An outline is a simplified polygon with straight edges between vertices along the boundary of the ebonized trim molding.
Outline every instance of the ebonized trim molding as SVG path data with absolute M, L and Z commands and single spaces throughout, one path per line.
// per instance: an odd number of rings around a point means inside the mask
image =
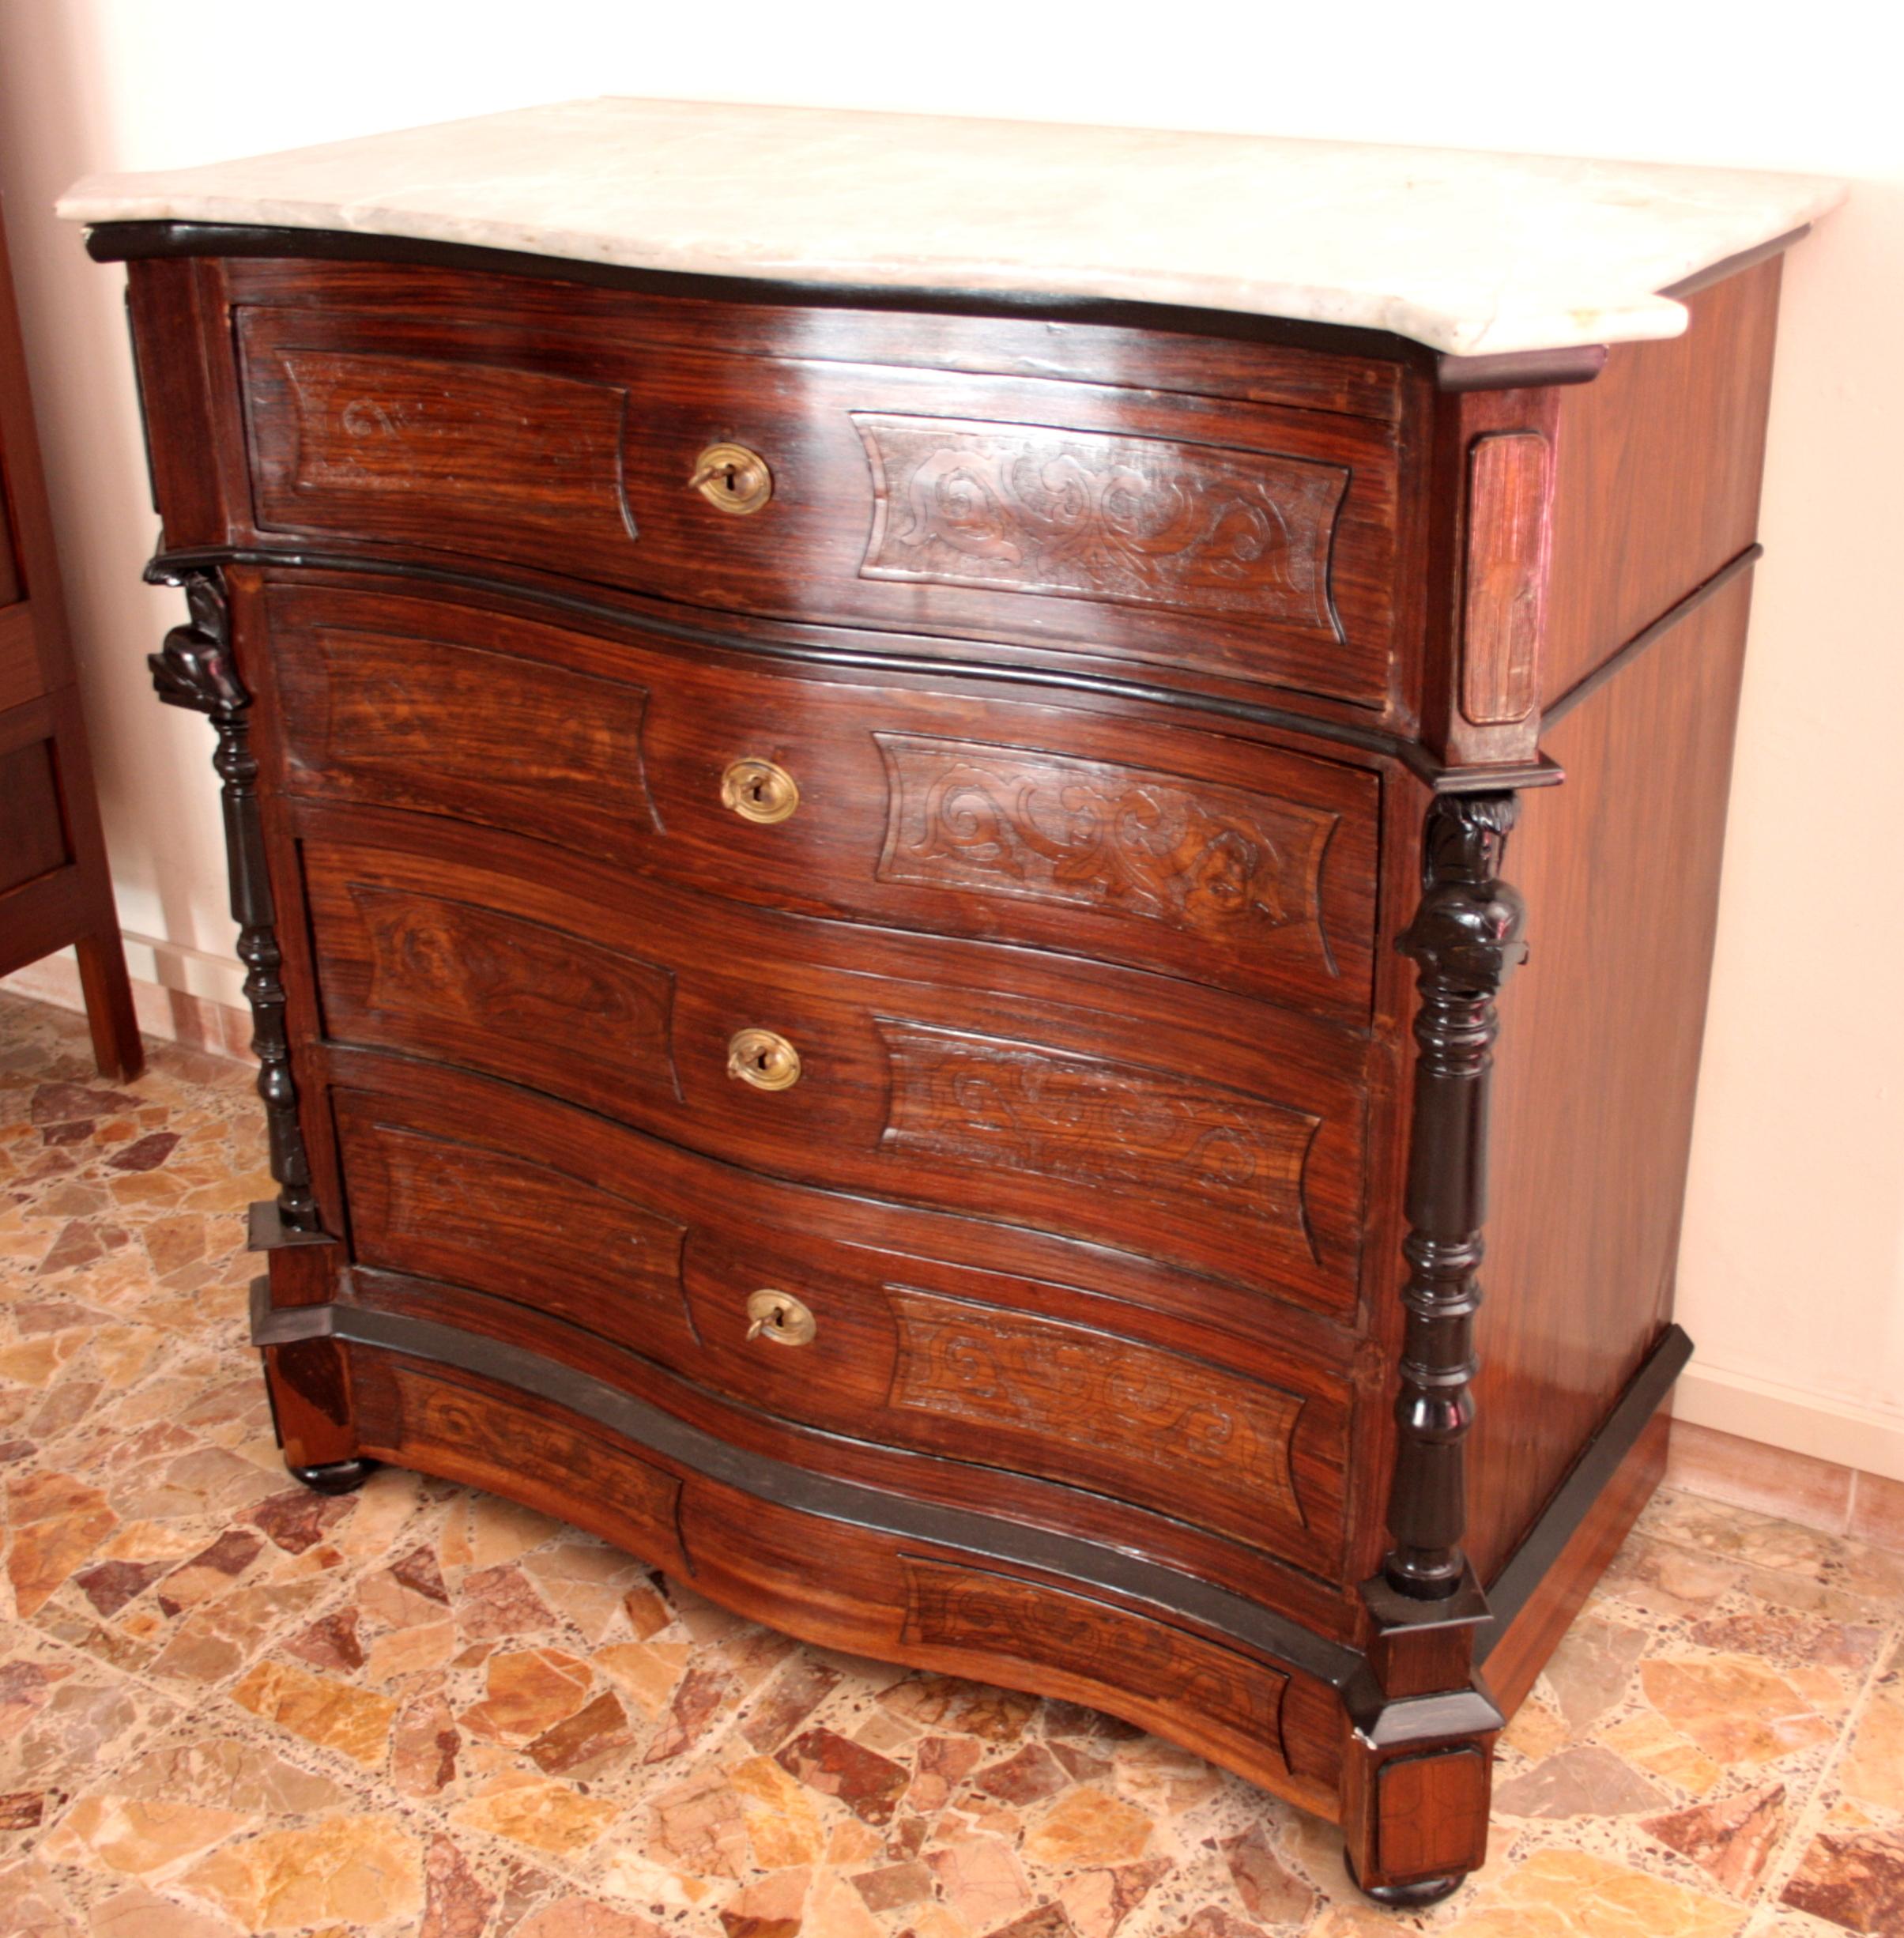
M 1363 1665 L 1360 1652 L 1315 1634 L 1243 1597 L 1088 1540 L 1026 1527 L 963 1510 L 911 1501 L 858 1483 L 840 1481 L 739 1449 L 598 1379 L 536 1353 L 433 1322 L 340 1303 L 272 1308 L 266 1279 L 258 1279 L 251 1289 L 252 1344 L 262 1348 L 327 1337 L 449 1367 L 535 1395 L 699 1474 L 782 1507 L 1057 1575 L 1148 1603 L 1209 1627 L 1333 1687 L 1344 1687 Z
M 743 637 L 616 605 L 607 600 L 482 574 L 386 559 L 316 552 L 303 547 L 213 547 L 161 549 L 148 567 L 149 575 L 166 576 L 243 565 L 396 579 L 442 590 L 518 600 L 537 609 L 616 626 L 632 625 L 677 643 L 800 663 L 915 675 L 924 670 L 1007 685 L 1100 695 L 1240 720 L 1330 741 L 1397 760 L 1438 794 L 1453 794 L 1557 785 L 1565 778 L 1562 767 L 1543 755 L 1530 764 L 1482 767 L 1446 767 L 1434 761 L 1422 746 L 1401 736 L 1287 709 L 1095 675 L 983 663 Z
M 86 230 L 87 251 L 99 262 L 202 255 L 409 263 L 728 302 L 1030 319 L 1193 334 L 1374 356 L 1431 371 L 1441 390 L 1464 391 L 1585 383 L 1599 375 L 1609 355 L 1605 344 L 1469 356 L 1436 351 L 1412 338 L 1387 331 L 1201 307 L 1030 291 L 975 294 L 934 287 L 832 284 L 665 271 L 405 236 L 285 226 L 152 220 L 97 223 Z M 1696 272 L 1658 293 L 1679 300 L 1785 251 L 1809 232 L 1808 224 Z
M 1756 541 L 1732 559 L 1544 708 L 1541 716 L 1542 729 L 1551 726 L 1616 676 L 1647 649 L 1736 577 L 1755 565 L 1763 555 L 1764 546 Z
M 1442 355 L 1413 339 L 1386 331 L 1194 307 L 1027 290 L 978 294 L 934 287 L 854 285 L 665 271 L 398 236 L 291 227 L 157 220 L 101 223 L 88 228 L 85 246 L 94 261 L 107 262 L 183 257 L 247 257 L 405 264 L 580 284 L 708 301 L 1027 319 L 1197 335 L 1372 356 L 1433 371 Z M 1495 359 L 1454 359 L 1482 365 Z
M 1483 1662 L 1534 1593 L 1647 1426 L 1693 1354 L 1693 1342 L 1682 1327 L 1670 1324 L 1540 1515 L 1487 1590 L 1490 1616 L 1477 1629 L 1476 1654 Z

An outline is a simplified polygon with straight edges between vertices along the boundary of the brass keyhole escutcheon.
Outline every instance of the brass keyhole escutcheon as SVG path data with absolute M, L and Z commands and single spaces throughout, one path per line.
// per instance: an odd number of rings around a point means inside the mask
M 811 1311 L 799 1299 L 782 1291 L 764 1288 L 749 1295 L 745 1305 L 749 1323 L 746 1339 L 762 1338 L 782 1346 L 795 1347 L 808 1344 L 816 1334 L 816 1323 Z
M 722 804 L 746 820 L 769 825 L 786 820 L 797 810 L 800 801 L 799 790 L 791 775 L 773 762 L 758 758 L 744 758 L 731 763 L 723 772 L 721 786 Z
M 765 460 L 748 447 L 733 443 L 720 443 L 708 447 L 700 453 L 688 484 L 723 512 L 737 515 L 754 513 L 767 504 L 773 494 L 773 476 Z
M 769 1030 L 752 1027 L 740 1030 L 730 1040 L 727 1064 L 727 1074 L 763 1091 L 776 1092 L 789 1088 L 798 1081 L 802 1071 L 800 1054 L 789 1040 Z

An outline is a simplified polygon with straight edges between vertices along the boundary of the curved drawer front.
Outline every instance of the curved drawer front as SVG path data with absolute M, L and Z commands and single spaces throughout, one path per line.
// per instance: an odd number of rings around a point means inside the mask
M 1330 1310 L 1347 1310 L 1355 1297 L 1365 1110 L 1356 1040 L 1258 1005 L 1205 998 L 1194 1020 L 1171 985 L 1100 971 L 1098 988 L 1061 961 L 738 909 L 656 884 L 626 884 L 474 831 L 402 819 L 371 846 L 341 816 L 305 838 L 306 881 L 326 1031 L 334 1040 L 432 1057 L 529 1086 L 763 1171 L 988 1216 L 1108 1245 Z
M 348 1086 L 332 1097 L 356 1261 L 362 1266 L 465 1286 L 589 1329 L 703 1385 L 788 1420 L 1086 1488 L 1189 1523 L 1320 1573 L 1337 1566 L 1341 1540 L 1351 1397 L 1344 1376 L 1301 1357 L 1166 1318 L 1092 1291 L 950 1263 L 914 1251 L 827 1238 L 828 1203 L 810 1190 L 754 1183 L 718 1165 L 551 1104 L 491 1100 L 481 1116 L 449 1118 L 430 1099 Z M 805 1318 L 799 1327 L 756 1323 L 766 1294 Z
M 728 610 L 967 636 L 1289 686 L 1377 708 L 1392 698 L 1398 462 L 1394 425 L 1347 414 L 1098 384 L 678 348 L 628 332 L 618 339 L 508 311 L 508 285 L 496 285 L 497 307 L 444 322 L 354 310 L 246 305 L 236 311 L 256 519 L 261 531 L 376 542 L 448 560 L 506 562 Z M 703 460 L 733 448 L 771 488 L 757 511 L 736 517 Z
M 458 601 L 277 584 L 270 592 L 272 650 L 283 722 L 287 785 L 296 791 L 472 820 L 752 901 L 907 928 L 1066 949 L 1352 1021 L 1367 1019 L 1371 990 L 1378 781 L 1348 766 L 1185 727 L 1010 699 L 974 684 L 952 693 L 897 680 L 853 681 L 769 669 L 737 656 L 684 652 L 632 627 L 612 638 L 500 614 Z

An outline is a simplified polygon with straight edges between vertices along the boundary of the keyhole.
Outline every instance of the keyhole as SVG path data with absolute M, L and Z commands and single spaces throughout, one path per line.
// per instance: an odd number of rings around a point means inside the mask
M 743 515 L 757 511 L 773 495 L 773 476 L 763 459 L 747 447 L 731 443 L 711 445 L 700 454 L 689 483 L 725 514 Z

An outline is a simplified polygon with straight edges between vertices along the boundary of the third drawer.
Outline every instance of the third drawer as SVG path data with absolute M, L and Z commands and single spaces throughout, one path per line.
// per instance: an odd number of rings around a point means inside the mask
M 304 876 L 325 1032 L 332 1041 L 432 1059 L 536 1089 L 750 1169 L 1081 1239 L 1340 1315 L 1355 1306 L 1363 1200 L 1367 1043 L 1277 1009 L 1034 951 L 904 935 L 743 907 L 651 880 L 627 880 L 519 840 L 422 816 L 330 809 L 301 816 Z

